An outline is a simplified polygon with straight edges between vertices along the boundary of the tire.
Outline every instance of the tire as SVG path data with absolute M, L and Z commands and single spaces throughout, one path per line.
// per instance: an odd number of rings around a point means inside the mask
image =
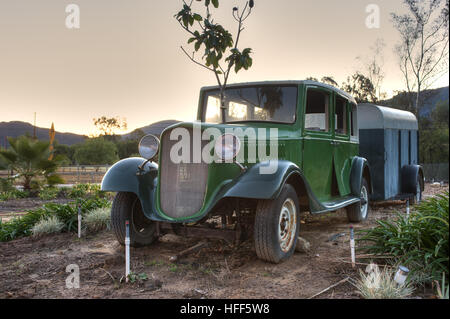
M 414 197 L 413 197 L 411 202 L 412 202 L 413 205 L 419 204 L 422 200 L 422 184 L 421 180 L 420 175 L 418 175 L 416 185 L 416 193 Z
M 360 192 L 360 198 L 366 202 L 363 205 L 361 201 L 352 205 L 351 205 L 346 208 L 348 220 L 351 222 L 361 222 L 366 220 L 368 216 L 370 211 L 369 200 L 369 189 L 367 181 L 363 178 L 361 185 Z
M 278 263 L 287 259 L 294 253 L 298 237 L 300 225 L 298 196 L 292 185 L 286 184 L 283 188 L 278 198 L 271 200 L 262 200 L 257 203 L 254 230 L 254 237 L 256 253 L 259 258 L 266 261 L 274 263 Z
M 145 217 L 141 205 L 139 198 L 134 193 L 122 192 L 118 192 L 113 201 L 111 212 L 111 226 L 118 242 L 123 246 L 125 242 L 125 224 L 126 220 L 129 220 L 130 226 L 130 246 L 137 247 L 148 245 L 154 241 L 156 237 L 156 224 Z

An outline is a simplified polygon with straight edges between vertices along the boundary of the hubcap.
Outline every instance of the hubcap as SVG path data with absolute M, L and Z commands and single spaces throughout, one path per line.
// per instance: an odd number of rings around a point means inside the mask
M 279 220 L 278 238 L 280 245 L 280 247 L 283 252 L 287 252 L 291 249 L 295 239 L 296 230 L 297 226 L 297 216 L 295 203 L 292 199 L 288 198 L 283 204 L 281 210 Z
M 365 186 L 362 186 L 361 191 L 360 197 L 361 199 L 361 215 L 363 219 L 365 219 L 367 214 L 368 208 L 368 194 L 367 190 Z

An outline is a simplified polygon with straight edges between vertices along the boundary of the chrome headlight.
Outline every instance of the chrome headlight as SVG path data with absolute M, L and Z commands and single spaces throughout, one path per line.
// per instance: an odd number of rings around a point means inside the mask
M 145 136 L 140 140 L 139 145 L 139 152 L 142 157 L 149 160 L 153 159 L 158 153 L 159 149 L 160 142 L 158 138 L 155 136 L 151 134 Z
M 239 152 L 240 150 L 241 145 L 240 141 L 235 135 L 231 134 L 223 134 L 223 135 L 219 137 L 216 141 L 215 146 L 215 152 L 218 157 L 223 160 L 228 161 L 234 159 Z

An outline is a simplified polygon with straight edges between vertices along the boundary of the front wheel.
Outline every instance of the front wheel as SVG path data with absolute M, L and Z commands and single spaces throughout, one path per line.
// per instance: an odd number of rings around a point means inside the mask
M 262 200 L 258 202 L 256 212 L 254 232 L 254 237 L 256 253 L 259 258 L 274 263 L 278 263 L 287 259 L 294 253 L 299 232 L 300 223 L 298 197 L 294 188 L 290 185 L 286 183 L 277 199 L 271 200 Z
M 363 178 L 361 185 L 360 192 L 360 201 L 354 204 L 349 206 L 346 208 L 348 220 L 351 222 L 361 222 L 366 220 L 368 216 L 370 208 L 369 205 L 369 189 L 367 181 Z
M 142 209 L 140 200 L 134 193 L 122 192 L 118 192 L 115 197 L 112 205 L 111 214 L 111 225 L 112 229 L 115 234 L 118 241 L 121 245 L 124 245 L 125 239 L 125 223 L 128 219 L 130 230 L 130 246 L 135 247 L 143 246 L 151 244 L 156 237 L 156 223 L 145 217 Z

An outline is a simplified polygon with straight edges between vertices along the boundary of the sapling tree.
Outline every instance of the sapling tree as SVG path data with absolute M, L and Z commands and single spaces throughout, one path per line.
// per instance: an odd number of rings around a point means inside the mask
M 198 2 L 204 2 L 205 11 L 204 15 L 194 11 L 193 6 L 194 0 L 187 1 L 183 0 L 183 8 L 174 16 L 184 30 L 188 33 L 190 37 L 186 43 L 194 45 L 194 50 L 191 54 L 181 45 L 181 49 L 188 58 L 196 64 L 214 73 L 216 79 L 220 90 L 220 101 L 222 122 L 226 122 L 226 108 L 224 100 L 225 91 L 232 69 L 237 73 L 242 69 L 248 70 L 252 65 L 251 48 L 246 48 L 241 51 L 238 47 L 241 33 L 244 29 L 244 23 L 251 13 L 254 6 L 254 0 L 246 1 L 243 9 L 235 6 L 232 10 L 232 15 L 238 26 L 237 32 L 235 37 L 221 25 L 215 22 L 212 16 L 212 7 L 219 8 L 219 0 L 195 0 Z M 196 55 L 202 48 L 203 52 L 202 57 L 196 57 Z

